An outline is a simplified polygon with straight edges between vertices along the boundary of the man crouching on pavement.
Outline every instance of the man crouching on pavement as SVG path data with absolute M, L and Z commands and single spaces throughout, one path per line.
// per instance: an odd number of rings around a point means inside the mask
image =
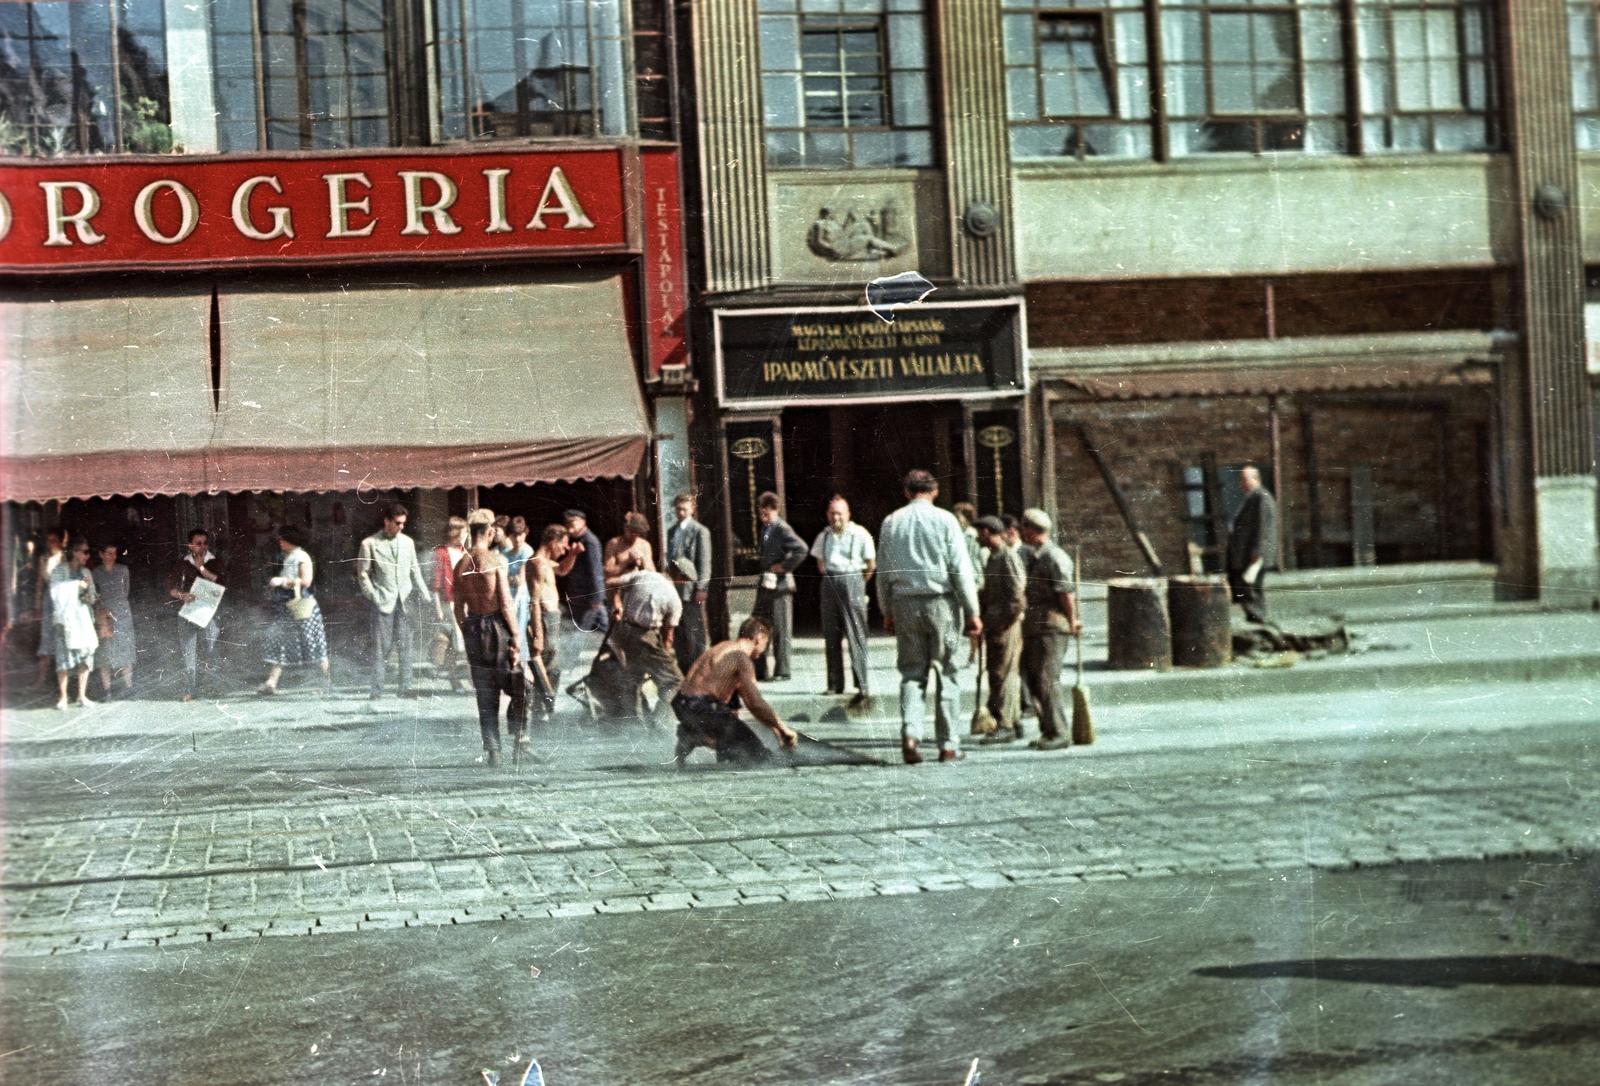
M 752 715 L 774 733 L 785 750 L 795 748 L 798 735 L 784 725 L 758 692 L 754 664 L 765 653 L 773 630 L 769 621 L 755 615 L 741 625 L 738 638 L 712 646 L 696 661 L 670 705 L 678 719 L 676 759 L 680 769 L 696 746 L 714 747 L 718 761 L 753 763 L 768 759 L 769 751 L 737 713 L 741 699 Z
M 532 753 L 526 730 L 526 688 L 522 677 L 515 634 L 516 618 L 507 570 L 507 560 L 492 548 L 495 529 L 493 523 L 471 523 L 470 550 L 455 567 L 454 617 L 462 632 L 476 698 L 486 765 L 500 764 L 500 695 L 503 690 L 511 699 L 507 714 L 508 729 L 520 755 Z

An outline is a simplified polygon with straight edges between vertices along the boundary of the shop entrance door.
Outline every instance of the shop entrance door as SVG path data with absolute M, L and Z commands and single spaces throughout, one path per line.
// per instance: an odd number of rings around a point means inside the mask
M 877 535 L 882 519 L 905 503 L 902 487 L 904 474 L 915 467 L 931 471 L 941 483 L 938 503 L 945 508 L 968 497 L 963 412 L 959 401 L 785 409 L 782 416 L 786 512 L 790 525 L 809 544 L 826 525 L 826 507 L 834 494 L 841 494 L 850 502 L 853 520 Z M 820 579 L 810 558 L 797 573 L 796 629 L 813 634 L 820 630 Z M 878 625 L 876 602 L 869 604 L 875 629 Z

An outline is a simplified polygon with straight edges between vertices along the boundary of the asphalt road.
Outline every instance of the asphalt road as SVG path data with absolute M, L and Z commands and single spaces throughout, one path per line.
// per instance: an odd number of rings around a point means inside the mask
M 481 1083 L 480 1067 L 510 1073 L 537 1056 L 551 1085 L 618 1083 L 823 1083 L 960 1084 L 974 1057 L 988 1086 L 1058 1083 L 1592 1083 L 1600 1079 L 1600 958 L 1593 861 L 1424 864 L 1347 873 L 1234 874 L 716 909 L 257 940 L 19 960 L 5 965 L 6 1082 L 47 1084 Z
M 481 1083 L 485 1067 L 511 1081 L 537 1056 L 550 1084 L 961 1083 L 975 1058 L 986 1086 L 1058 1083 L 1593 1083 L 1600 1080 L 1600 863 L 1592 688 L 1575 683 L 1365 696 L 1283 699 L 1141 710 L 1148 741 L 1117 747 L 1134 722 L 1107 712 L 1106 744 L 1052 755 L 978 749 L 962 764 L 672 773 L 668 736 L 563 726 L 541 738 L 548 762 L 520 775 L 476 766 L 465 698 L 380 703 L 301 696 L 180 707 L 159 702 L 114 707 L 57 729 L 48 715 L 19 723 L 3 751 L 5 952 L 0 957 L 0 1073 L 8 1084 Z

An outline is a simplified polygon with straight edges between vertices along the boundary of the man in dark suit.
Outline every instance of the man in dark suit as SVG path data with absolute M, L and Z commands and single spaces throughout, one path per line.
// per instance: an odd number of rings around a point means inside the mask
M 764 492 L 757 498 L 757 509 L 761 530 L 759 539 L 761 575 L 753 613 L 770 621 L 773 627 L 771 642 L 773 665 L 769 671 L 765 652 L 755 663 L 757 678 L 764 681 L 770 678 L 781 681 L 790 679 L 790 651 L 792 636 L 793 599 L 795 591 L 793 572 L 804 560 L 808 553 L 807 545 L 779 515 L 779 497 L 773 492 Z
M 665 570 L 676 583 L 683 605 L 683 614 L 674 642 L 680 669 L 686 674 L 708 646 L 705 613 L 709 584 L 712 575 L 710 530 L 696 520 L 696 498 L 691 492 L 676 495 L 674 506 L 677 522 L 668 535 Z M 689 568 L 679 568 L 679 561 L 686 561 L 694 571 L 693 577 L 689 577 Z
M 1242 605 L 1248 620 L 1259 623 L 1267 621 L 1263 587 L 1265 571 L 1276 568 L 1278 561 L 1278 524 L 1275 498 L 1262 487 L 1259 469 L 1248 464 L 1241 470 L 1239 479 L 1244 501 L 1229 528 L 1227 555 L 1227 572 L 1233 601 Z

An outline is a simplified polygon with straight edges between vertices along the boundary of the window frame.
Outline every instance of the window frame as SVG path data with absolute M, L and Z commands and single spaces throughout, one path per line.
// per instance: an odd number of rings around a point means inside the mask
M 1491 153 L 1504 149 L 1503 90 L 1498 54 L 1502 21 L 1493 0 L 1334 0 L 1307 4 L 1297 0 L 1142 0 L 1140 4 L 1073 6 L 1073 0 L 1001 0 L 1001 17 L 1029 14 L 1033 28 L 1032 61 L 1026 65 L 1007 57 L 1007 130 L 1013 135 L 1021 129 L 1054 126 L 1074 129 L 1076 137 L 1066 144 L 1076 152 L 1054 155 L 1011 154 L 1014 162 L 1043 165 L 1072 162 L 1163 162 L 1196 157 L 1283 154 L 1356 157 L 1399 154 Z M 1392 72 L 1396 61 L 1392 44 L 1381 58 L 1361 53 L 1361 17 L 1380 12 L 1391 44 L 1395 10 L 1451 11 L 1456 52 L 1448 57 L 1463 105 L 1456 109 L 1405 110 L 1404 117 L 1427 117 L 1427 147 L 1408 150 L 1382 147 L 1369 127 L 1394 113 L 1367 111 L 1362 78 L 1365 65 L 1383 64 Z M 1291 110 L 1221 111 L 1217 108 L 1213 17 L 1252 14 L 1283 15 L 1290 21 L 1295 108 Z M 1045 17 L 1083 18 L 1093 15 L 1101 20 L 1112 114 L 1105 118 L 1048 116 L 1043 100 L 1040 25 Z M 1136 120 L 1122 118 L 1123 67 L 1140 67 L 1139 62 L 1118 62 L 1115 16 L 1137 11 L 1144 15 L 1144 61 L 1150 96 L 1148 114 Z M 1095 122 L 1148 126 L 1150 153 L 1090 155 L 1082 127 Z M 1178 125 L 1248 125 L 1249 149 L 1173 151 Z M 1203 73 L 1205 116 L 1182 115 L 1174 109 L 1168 83 L 1178 65 L 1198 67 Z M 1197 60 L 1173 60 L 1167 47 L 1168 18 L 1182 12 L 1195 12 L 1200 26 Z M 1481 118 L 1485 139 L 1463 149 L 1439 148 L 1438 117 Z M 1569 10 L 1586 7 L 1592 12 L 1595 77 L 1595 149 L 1600 150 L 1600 0 L 1569 0 Z M 1031 69 L 1036 115 L 1016 117 L 1011 74 L 1022 67 Z M 1304 22 L 1314 9 L 1331 29 L 1336 21 L 1339 60 L 1313 47 L 1321 25 Z M 1297 126 L 1296 146 L 1274 145 L 1270 129 L 1282 125 Z M 1481 67 L 1483 106 L 1475 106 L 1473 65 Z M 1340 75 L 1335 85 L 1328 71 L 1320 71 L 1314 98 L 1310 70 L 1336 67 Z M 1317 103 L 1334 101 L 1342 94 L 1342 108 L 1330 113 Z M 1472 37 L 1481 29 L 1482 53 L 1470 52 Z
M 1483 117 L 1486 147 L 1465 153 L 1489 153 L 1504 148 L 1504 121 L 1501 115 L 1500 62 L 1496 49 L 1500 28 L 1497 24 L 1497 5 L 1487 0 L 1344 0 L 1354 19 L 1353 36 L 1359 38 L 1361 19 L 1366 12 L 1381 12 L 1384 18 L 1386 56 L 1373 58 L 1362 55 L 1357 47 L 1354 68 L 1357 91 L 1353 113 L 1360 154 L 1367 155 L 1461 153 L 1455 150 L 1437 150 L 1440 117 Z M 1399 61 L 1395 46 L 1395 12 L 1451 11 L 1456 51 L 1451 61 L 1461 105 L 1455 108 L 1404 109 L 1399 106 L 1397 69 Z M 1375 146 L 1370 136 L 1376 122 L 1394 123 L 1397 118 L 1426 119 L 1428 148 L 1418 149 L 1391 149 Z M 1392 111 L 1367 111 L 1364 74 L 1367 64 L 1386 66 L 1395 107 Z M 1475 62 L 1483 65 L 1485 102 L 1481 108 L 1472 106 L 1468 66 Z M 1481 56 L 1468 52 L 1469 31 L 1468 12 L 1477 12 L 1482 20 L 1484 47 Z M 1435 63 L 1431 55 L 1422 58 L 1430 64 Z
M 17 126 L 12 141 L 0 149 L 0 153 L 23 147 L 30 157 L 68 153 L 80 155 L 162 153 L 158 150 L 129 147 L 128 114 L 137 110 L 127 100 L 146 97 L 123 85 L 123 33 L 134 34 L 121 25 L 119 9 L 124 0 L 65 0 L 69 19 L 76 18 L 79 12 L 103 5 L 106 31 L 106 66 L 110 73 L 109 86 L 88 89 L 95 92 L 79 104 L 79 80 L 74 72 L 68 79 L 67 111 L 71 120 L 60 131 L 77 130 L 77 146 L 69 153 L 62 145 L 50 146 L 44 134 L 57 126 L 48 125 L 45 113 L 49 107 L 30 94 L 25 105 L 27 119 Z M 38 43 L 51 40 L 62 41 L 75 69 L 85 68 L 78 59 L 80 49 L 69 38 L 57 38 L 37 26 L 36 3 L 30 0 L 15 6 L 24 10 L 27 23 L 27 68 L 24 74 L 30 86 L 43 86 L 43 68 Z M 171 140 L 171 108 L 170 91 L 157 102 L 157 112 L 148 118 L 133 117 L 166 127 L 168 146 Z M 165 46 L 166 15 L 163 4 L 150 4 L 151 10 L 160 14 L 162 30 L 162 78 L 166 77 L 167 60 Z M 109 106 L 109 138 L 93 115 L 96 102 Z
M 927 4 L 919 4 L 912 10 L 888 2 L 878 11 L 806 12 L 801 4 L 779 10 L 762 9 L 760 18 L 794 19 L 797 68 L 769 67 L 762 33 L 757 34 L 763 153 L 768 171 L 815 170 L 929 169 L 939 166 L 939 149 L 935 138 L 939 125 L 933 58 L 933 26 Z M 837 71 L 809 72 L 806 68 L 806 34 L 831 32 L 840 35 L 870 28 L 876 37 L 880 65 L 876 73 L 884 123 L 875 125 L 851 124 L 849 116 L 848 73 L 841 44 Z M 838 79 L 840 94 L 840 125 L 824 125 L 809 123 L 807 80 Z M 768 79 L 797 78 L 799 90 L 798 111 L 799 125 L 769 123 Z M 891 19 L 914 17 L 920 26 L 922 67 L 895 67 L 894 58 L 896 47 Z M 926 124 L 895 123 L 901 100 L 895 88 L 898 75 L 922 80 Z M 843 161 L 809 162 L 808 144 L 816 134 L 840 134 L 844 141 Z M 888 142 L 890 162 L 858 161 L 857 136 L 883 136 Z M 925 161 L 899 163 L 898 136 L 920 134 L 926 150 Z M 775 150 L 773 137 L 793 136 L 799 150 L 786 152 Z M 780 160 L 793 153 L 795 161 Z

